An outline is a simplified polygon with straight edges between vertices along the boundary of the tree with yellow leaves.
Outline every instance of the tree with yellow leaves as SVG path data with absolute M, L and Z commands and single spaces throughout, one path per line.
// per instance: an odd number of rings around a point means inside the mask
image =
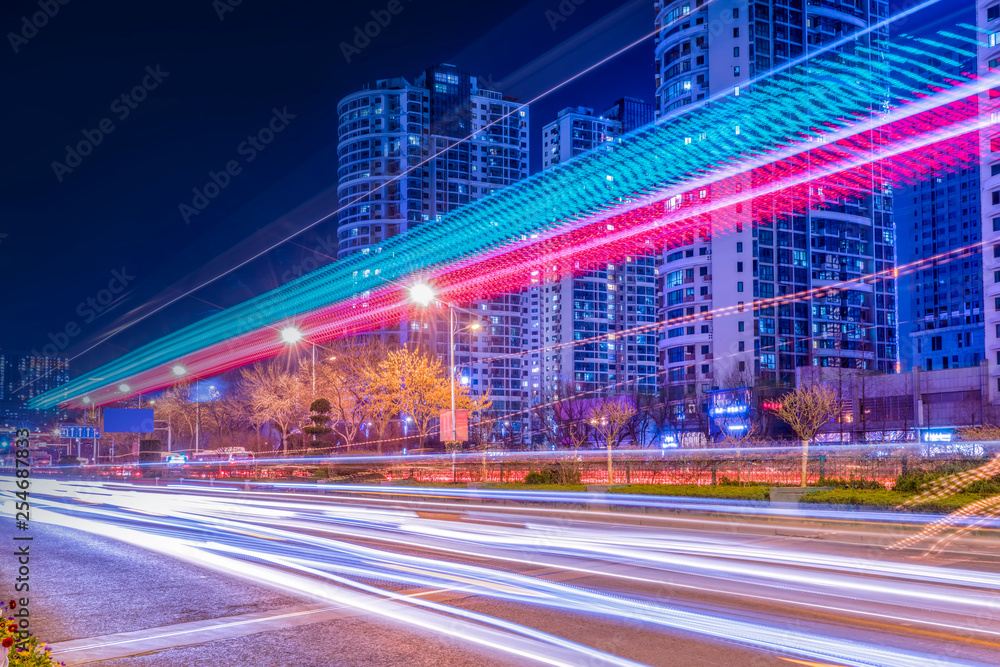
M 401 349 L 389 353 L 378 367 L 378 372 L 396 396 L 395 406 L 399 413 L 413 419 L 422 444 L 430 432 L 432 422 L 439 418 L 441 411 L 451 407 L 452 388 L 450 379 L 446 377 L 443 367 L 437 359 L 417 351 Z M 476 411 L 487 407 L 469 397 L 467 388 L 455 384 L 455 408 Z

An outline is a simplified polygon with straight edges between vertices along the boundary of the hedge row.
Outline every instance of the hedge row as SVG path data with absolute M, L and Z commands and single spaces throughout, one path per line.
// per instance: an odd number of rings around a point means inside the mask
M 802 497 L 800 502 L 811 504 L 827 504 L 874 509 L 892 509 L 913 497 L 913 495 L 887 490 L 834 489 L 834 490 L 809 493 Z M 926 502 L 908 509 L 915 512 L 940 513 L 950 513 L 975 501 L 990 497 L 990 494 L 978 494 L 962 493 L 937 500 Z

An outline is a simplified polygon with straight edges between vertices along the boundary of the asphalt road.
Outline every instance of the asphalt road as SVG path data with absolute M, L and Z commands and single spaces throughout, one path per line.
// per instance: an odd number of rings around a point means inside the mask
M 960 664 L 1000 665 L 1000 560 L 991 551 L 997 539 L 989 535 L 953 541 L 940 554 L 928 555 L 926 548 L 889 550 L 904 529 L 829 523 L 810 527 L 793 518 L 720 516 L 716 510 L 684 516 L 644 516 L 642 524 L 609 521 L 606 515 L 547 508 L 470 506 L 441 494 L 416 501 L 371 495 L 365 498 L 179 487 L 153 489 L 68 483 L 37 490 L 33 520 L 33 630 L 55 644 L 56 656 L 70 664 L 131 665 L 505 665 L 514 664 L 619 665 Z M 0 539 L 10 540 L 8 519 Z

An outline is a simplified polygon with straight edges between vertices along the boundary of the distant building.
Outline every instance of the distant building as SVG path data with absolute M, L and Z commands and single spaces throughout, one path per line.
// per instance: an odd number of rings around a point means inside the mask
M 569 107 L 557 112 L 557 118 L 543 127 L 542 162 L 544 170 L 604 145 L 612 145 L 620 141 L 623 135 L 652 122 L 654 115 L 652 105 L 642 100 L 627 97 L 621 99 L 600 114 L 595 114 L 593 109 L 588 107 Z
M 613 264 L 605 264 L 579 276 L 546 283 L 532 293 L 531 332 L 541 330 L 540 352 L 532 351 L 531 374 L 533 386 L 541 379 L 543 399 L 550 400 L 566 387 L 574 393 L 638 393 L 655 394 L 658 384 L 656 312 L 658 304 L 656 270 L 657 258 L 632 256 Z M 565 108 L 543 128 L 543 166 L 547 169 L 585 153 L 616 145 L 624 135 L 651 121 L 653 117 L 652 105 L 633 98 L 624 98 L 598 116 L 588 107 Z M 541 366 L 535 358 L 541 355 Z
M 31 398 L 67 383 L 70 379 L 69 370 L 69 358 L 53 357 L 24 353 L 0 352 L 0 424 L 8 426 L 25 427 L 39 425 L 40 423 L 65 414 L 63 410 L 52 410 L 42 411 L 27 409 L 26 404 Z
M 978 366 L 931 371 L 915 370 L 891 375 L 853 370 L 815 367 L 798 369 L 803 385 L 819 383 L 835 392 L 840 402 L 840 411 L 823 427 L 817 439 L 821 441 L 880 442 L 899 442 L 918 441 L 928 443 L 950 442 L 957 439 L 956 429 L 996 423 L 1000 415 L 990 401 L 986 360 Z

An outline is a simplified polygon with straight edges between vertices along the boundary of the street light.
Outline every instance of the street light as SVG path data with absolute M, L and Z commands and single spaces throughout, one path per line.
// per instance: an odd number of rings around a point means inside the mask
M 128 393 L 130 390 L 130 386 L 126 383 L 121 383 L 118 387 L 119 391 L 122 393 Z
M 409 289 L 410 295 L 410 299 L 414 302 L 424 307 L 428 306 L 435 298 L 435 291 L 431 286 L 425 283 L 417 283 Z
M 454 352 L 455 345 L 454 340 L 455 327 L 454 312 L 457 307 L 447 302 L 441 302 L 448 308 L 449 316 L 449 359 L 451 403 L 451 431 L 449 441 L 453 442 L 457 440 L 457 424 L 455 387 L 456 371 Z M 424 308 L 437 298 L 433 288 L 425 283 L 417 283 L 409 288 L 410 300 Z M 472 321 L 468 327 L 473 331 L 478 331 L 481 326 L 478 321 Z
M 303 338 L 302 332 L 297 328 L 293 326 L 288 326 L 281 330 L 281 337 L 284 342 L 290 344 L 296 343 Z
M 172 373 L 176 376 L 181 376 L 185 375 L 187 371 L 183 365 L 177 364 L 172 367 Z
M 287 344 L 292 345 L 298 342 L 304 338 L 303 334 L 296 326 L 286 326 L 280 333 L 282 341 Z M 316 385 L 316 343 L 310 342 L 312 346 L 312 367 L 311 371 L 312 377 L 312 392 L 315 397 Z

